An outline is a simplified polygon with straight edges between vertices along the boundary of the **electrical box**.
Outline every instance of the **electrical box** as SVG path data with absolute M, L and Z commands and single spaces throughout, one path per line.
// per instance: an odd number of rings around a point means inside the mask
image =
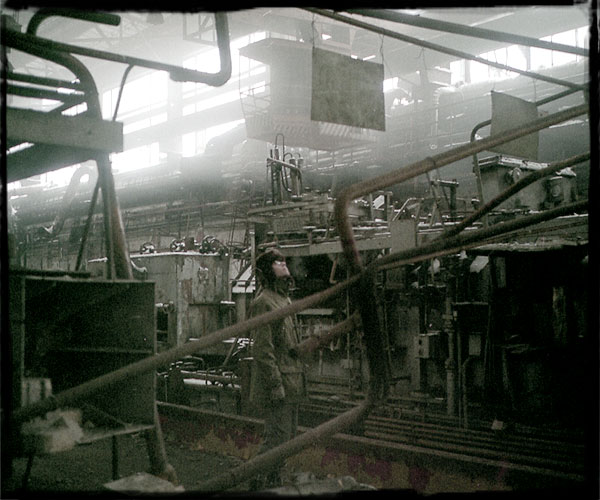
M 469 356 L 480 356 L 481 354 L 482 340 L 482 336 L 479 334 L 470 334 L 468 338 L 468 352 Z
M 439 353 L 440 332 L 430 332 L 425 334 L 418 334 L 414 339 L 414 344 L 416 356 L 417 358 L 426 359 L 434 359 L 438 357 Z

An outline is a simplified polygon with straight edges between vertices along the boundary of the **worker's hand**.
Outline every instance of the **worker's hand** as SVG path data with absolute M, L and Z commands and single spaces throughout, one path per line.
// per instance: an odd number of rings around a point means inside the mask
M 271 395 L 271 399 L 276 401 L 283 400 L 285 397 L 285 391 L 282 385 L 278 386 L 272 390 Z

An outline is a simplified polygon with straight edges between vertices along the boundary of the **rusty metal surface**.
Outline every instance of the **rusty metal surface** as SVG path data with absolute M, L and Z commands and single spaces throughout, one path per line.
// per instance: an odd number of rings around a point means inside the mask
M 459 233 L 464 229 L 474 223 L 510 197 L 525 187 L 544 177 L 552 174 L 562 169 L 585 161 L 591 157 L 589 152 L 549 164 L 546 168 L 530 173 L 525 177 L 521 179 L 480 208 L 475 212 L 466 217 L 453 227 L 449 229 L 444 233 L 444 237 L 449 237 Z
M 335 210 L 338 229 L 347 260 L 351 262 L 360 262 L 360 257 L 357 250 L 352 228 L 347 216 L 347 212 L 350 201 L 364 195 L 410 179 L 419 175 L 444 166 L 490 148 L 496 145 L 528 134 L 589 112 L 589 106 L 581 105 L 554 114 L 545 116 L 519 128 L 486 138 L 476 142 L 463 145 L 443 153 L 412 164 L 384 175 L 357 183 L 342 191 L 336 201 Z

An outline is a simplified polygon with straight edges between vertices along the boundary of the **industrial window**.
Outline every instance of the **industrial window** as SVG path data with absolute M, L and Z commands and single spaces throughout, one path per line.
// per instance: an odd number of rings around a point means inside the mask
M 228 131 L 245 122 L 244 119 L 240 119 L 229 122 L 204 129 L 188 133 L 182 136 L 182 157 L 188 157 L 203 153 L 207 144 L 211 139 Z
M 153 142 L 153 143 L 130 149 L 120 153 L 115 153 L 111 154 L 111 162 L 114 173 L 120 173 L 145 167 L 156 165 L 159 163 L 159 142 Z
M 134 119 L 136 114 L 145 113 L 155 110 L 157 111 L 166 107 L 168 95 L 168 73 L 160 71 L 154 71 L 134 80 L 129 80 L 124 87 L 118 112 L 117 119 L 126 123 L 129 120 Z M 104 92 L 102 104 L 104 118 L 108 120 L 112 119 L 117 101 L 119 92 L 119 87 Z

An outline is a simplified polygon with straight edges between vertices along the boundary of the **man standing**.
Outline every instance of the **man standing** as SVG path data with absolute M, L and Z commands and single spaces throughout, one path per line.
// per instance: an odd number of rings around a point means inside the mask
M 249 400 L 256 408 L 261 408 L 265 419 L 265 430 L 264 441 L 259 453 L 262 453 L 293 438 L 296 433 L 299 402 L 306 397 L 306 383 L 303 363 L 292 350 L 300 341 L 295 325 L 295 317 L 289 316 L 284 319 L 272 322 L 253 331 L 251 351 L 252 361 Z M 250 308 L 250 317 L 255 316 L 287 306 L 291 303 L 288 295 L 292 278 L 286 264 L 284 256 L 277 249 L 269 249 L 258 257 L 256 263 L 256 275 L 259 286 L 258 293 Z M 273 487 L 281 485 L 278 468 L 259 481 L 258 487 Z

